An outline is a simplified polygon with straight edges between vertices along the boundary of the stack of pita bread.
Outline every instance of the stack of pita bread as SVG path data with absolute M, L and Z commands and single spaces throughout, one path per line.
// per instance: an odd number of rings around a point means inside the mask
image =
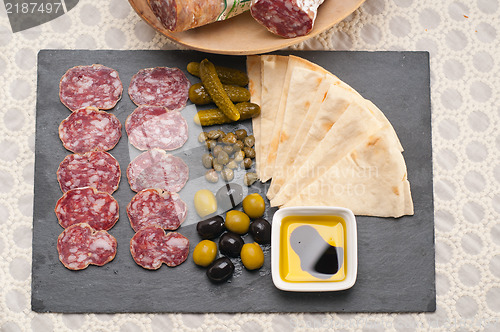
M 403 153 L 403 149 L 391 124 L 377 107 L 335 76 L 318 65 L 296 56 L 262 55 L 247 57 L 247 69 L 250 80 L 249 87 L 253 102 L 261 105 L 261 115 L 252 120 L 255 139 L 257 173 L 262 183 L 272 179 L 267 195 L 272 206 L 286 207 L 293 206 L 337 206 L 349 208 L 356 214 L 384 217 L 399 217 L 413 214 L 413 206 Z

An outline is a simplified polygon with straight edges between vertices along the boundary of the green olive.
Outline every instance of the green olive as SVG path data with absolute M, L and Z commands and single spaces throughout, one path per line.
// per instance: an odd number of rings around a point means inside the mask
M 202 156 L 202 163 L 204 167 L 209 169 L 213 167 L 213 163 L 214 157 L 210 154 L 207 153 Z
M 194 205 L 197 212 L 200 217 L 204 217 L 209 215 L 217 211 L 217 202 L 215 197 L 213 193 L 206 189 L 201 189 L 195 193 L 194 200 Z
M 255 137 L 252 135 L 250 135 L 245 138 L 243 142 L 244 142 L 245 146 L 250 147 L 250 148 L 254 146 L 255 142 Z
M 251 218 L 253 219 L 262 217 L 265 211 L 265 203 L 263 198 L 259 194 L 255 193 L 249 195 L 244 199 L 242 204 L 244 212 Z
M 255 158 L 255 154 L 256 154 L 254 149 L 246 146 L 243 149 L 244 153 L 245 151 L 245 156 L 249 158 L 253 159 Z
M 203 240 L 198 243 L 193 252 L 193 259 L 194 263 L 200 266 L 205 267 L 209 266 L 215 259 L 217 254 L 217 246 L 215 242 L 208 240 Z
M 242 140 L 243 141 L 246 136 L 247 138 L 247 131 L 244 129 L 239 129 L 235 131 L 235 134 L 238 140 Z
M 243 245 L 242 249 L 240 254 L 242 262 L 246 269 L 251 270 L 259 269 L 263 265 L 264 261 L 264 255 L 262 250 L 258 243 L 248 243 Z
M 225 225 L 228 230 L 240 235 L 248 232 L 250 224 L 250 220 L 249 216 L 242 212 L 237 210 L 231 210 L 226 213 Z

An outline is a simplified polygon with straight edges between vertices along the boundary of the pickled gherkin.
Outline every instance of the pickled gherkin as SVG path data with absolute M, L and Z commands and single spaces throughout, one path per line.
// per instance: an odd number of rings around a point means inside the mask
M 234 121 L 225 116 L 223 112 L 218 109 L 210 109 L 208 110 L 202 110 L 197 113 L 194 118 L 194 121 L 197 125 L 206 126 L 229 123 L 234 122 Z M 240 120 L 250 119 L 259 115 L 260 113 L 260 107 L 256 104 L 247 102 L 243 102 L 235 105 L 240 115 Z
M 197 105 L 204 105 L 214 102 L 210 96 L 203 85 L 204 84 L 198 83 L 192 85 L 189 90 L 189 98 L 191 102 Z M 250 92 L 245 88 L 237 86 L 231 85 L 223 85 L 224 89 L 232 102 L 245 102 L 250 100 Z
M 222 83 L 234 85 L 245 86 L 249 83 L 249 79 L 246 73 L 242 71 L 236 69 L 220 66 L 215 66 L 215 69 L 219 78 Z M 200 63 L 194 62 L 190 62 L 187 66 L 187 71 L 194 76 L 200 77 L 200 70 L 199 72 Z

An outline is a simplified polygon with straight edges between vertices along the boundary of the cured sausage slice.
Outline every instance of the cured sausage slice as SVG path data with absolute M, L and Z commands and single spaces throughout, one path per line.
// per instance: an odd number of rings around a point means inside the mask
M 121 136 L 121 124 L 116 116 L 104 111 L 101 111 L 94 107 L 87 107 L 75 111 L 64 120 L 61 123 L 59 127 L 59 136 L 65 148 L 75 153 L 83 153 L 91 151 L 107 151 L 112 149 L 118 142 Z
M 288 38 L 292 38 L 306 35 L 312 30 L 317 13 L 318 8 L 325 0 L 253 0 L 250 11 L 252 16 L 261 24 L 267 28 L 271 32 L 282 37 Z
M 71 68 L 62 76 L 59 87 L 59 94 L 61 102 L 68 108 L 73 111 L 89 106 L 93 106 L 103 110 L 107 110 L 113 108 L 121 98 L 123 90 L 123 86 L 117 71 L 111 68 L 98 64 L 94 64 L 89 66 L 79 66 Z
M 128 90 L 129 96 L 134 103 L 139 106 L 144 105 L 165 107 L 170 110 L 180 110 L 185 107 L 187 102 L 190 83 L 184 73 L 178 68 L 161 67 L 143 69 L 133 76 Z
M 57 173 L 57 178 L 62 191 L 64 193 L 71 189 L 86 187 L 93 187 L 100 191 L 106 192 L 112 194 L 118 187 L 120 179 L 120 168 L 119 164 L 115 158 L 107 152 L 98 151 L 94 151 L 83 154 L 73 154 L 66 156 L 59 166 Z
M 145 189 L 155 188 L 171 192 L 179 192 L 185 185 L 189 177 L 189 168 L 182 159 L 166 153 L 164 150 L 156 149 L 152 149 L 141 154 L 134 159 L 129 165 L 127 169 L 127 176 L 130 187 L 133 191 L 138 192 Z
M 117 240 L 107 232 L 103 230 L 97 231 L 92 228 L 89 224 L 84 223 L 80 223 L 71 226 L 66 229 L 59 235 L 57 243 L 57 248 L 60 260 L 65 267 L 71 270 L 81 270 L 86 268 L 90 265 L 102 266 L 113 260 L 116 254 L 117 246 Z
M 188 124 L 179 111 L 170 111 L 164 107 L 154 106 L 140 106 L 127 118 L 125 126 L 130 143 L 139 150 L 146 150 L 156 148 L 167 150 L 174 150 L 182 147 L 188 138 Z
M 161 227 L 155 226 L 151 226 L 139 230 L 132 238 L 130 242 L 130 251 L 135 262 L 142 267 L 148 269 L 155 270 L 161 267 L 163 262 L 168 266 L 173 267 L 181 264 L 187 259 L 189 252 L 189 240 L 179 233 L 175 232 L 166 233 Z
M 55 212 L 60 224 L 63 228 L 67 228 L 72 225 L 80 223 L 86 223 L 96 230 L 110 230 L 115 224 L 119 217 L 119 206 L 116 200 L 108 193 L 98 191 L 94 188 L 90 187 L 69 190 L 58 200 L 55 208 Z
M 127 213 L 132 227 L 136 232 L 143 228 L 156 225 L 164 229 L 173 230 L 177 229 L 186 218 L 187 214 L 187 205 L 183 202 L 178 194 L 174 193 L 166 192 L 156 189 L 145 189 L 135 195 L 127 207 Z

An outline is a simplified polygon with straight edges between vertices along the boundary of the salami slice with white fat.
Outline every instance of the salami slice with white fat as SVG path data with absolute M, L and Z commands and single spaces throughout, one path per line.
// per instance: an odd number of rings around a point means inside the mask
M 129 115 L 125 123 L 125 126 L 129 141 L 133 146 L 140 150 L 146 150 L 156 148 L 170 151 L 182 147 L 188 138 L 188 124 L 179 111 L 170 111 L 164 107 L 154 106 L 141 106 L 135 109 L 133 113 Z
M 103 230 L 97 231 L 92 228 L 89 224 L 83 223 L 78 223 L 67 228 L 59 235 L 57 243 L 57 248 L 60 260 L 65 267 L 71 270 L 81 270 L 86 268 L 90 265 L 102 266 L 114 259 L 117 249 L 117 240 L 107 232 Z
M 250 11 L 255 20 L 267 28 L 271 32 L 282 37 L 291 38 L 307 35 L 312 30 L 317 13 L 318 8 L 325 0 L 253 0 Z
M 135 195 L 127 207 L 127 214 L 129 218 L 131 226 L 136 232 L 143 228 L 150 226 L 158 226 L 164 229 L 171 230 L 175 230 L 185 221 L 187 214 L 187 204 L 183 202 L 178 194 L 155 189 L 145 189 Z
M 59 87 L 59 94 L 61 102 L 72 111 L 74 111 L 88 106 L 92 106 L 102 110 L 107 110 L 113 108 L 121 98 L 123 90 L 123 86 L 117 71 L 111 68 L 98 64 L 86 66 L 79 66 L 71 68 L 62 76 Z
M 176 232 L 171 232 L 167 234 L 160 226 L 151 226 L 139 230 L 132 238 L 130 242 L 130 251 L 135 262 L 142 267 L 147 269 L 154 270 L 160 268 L 163 262 L 170 267 L 178 266 L 187 259 L 189 252 L 189 240 L 184 236 Z
M 93 187 L 100 191 L 106 192 L 112 194 L 118 187 L 120 180 L 120 167 L 118 162 L 113 156 L 106 152 L 98 151 L 94 151 L 81 154 L 73 154 L 66 156 L 59 166 L 57 173 L 57 177 L 61 190 L 64 193 L 72 189 L 86 187 Z
M 106 151 L 110 150 L 120 141 L 122 125 L 116 116 L 89 106 L 75 111 L 64 120 L 61 123 L 59 127 L 59 136 L 65 148 L 75 153 L 83 153 L 91 151 Z
M 55 213 L 60 224 L 63 228 L 67 228 L 75 224 L 82 223 L 86 223 L 96 230 L 110 230 L 115 224 L 119 217 L 119 206 L 116 200 L 108 193 L 98 191 L 94 188 L 90 187 L 69 190 L 56 202 Z
M 156 149 L 152 149 L 144 152 L 135 158 L 129 165 L 127 169 L 127 176 L 130 187 L 133 191 L 138 192 L 145 189 L 155 188 L 171 192 L 179 192 L 185 185 L 189 177 L 189 169 L 187 165 L 182 159 L 166 153 L 164 150 Z
M 137 105 L 159 106 L 164 107 L 170 110 L 180 110 L 184 108 L 187 102 L 190 83 L 184 73 L 178 68 L 161 67 L 143 69 L 133 76 L 128 91 L 129 95 L 132 101 Z

